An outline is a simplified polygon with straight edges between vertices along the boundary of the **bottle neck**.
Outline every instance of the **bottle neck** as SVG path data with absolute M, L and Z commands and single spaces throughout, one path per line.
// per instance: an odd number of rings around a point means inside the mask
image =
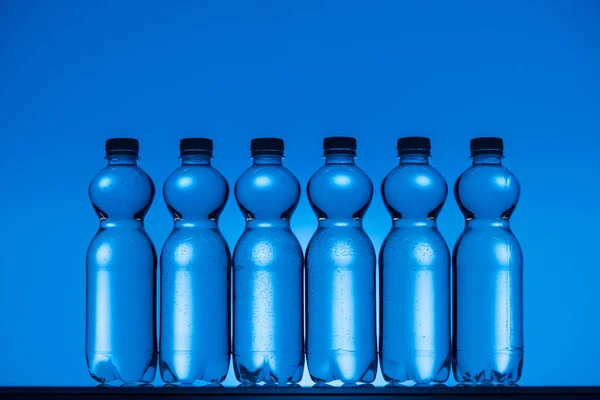
M 394 219 L 392 223 L 394 228 L 417 228 L 421 227 L 426 228 L 433 228 L 437 225 L 435 219 L 425 218 L 421 219 L 411 218 L 397 218 L 399 219 Z
M 205 154 L 186 154 L 181 156 L 182 164 L 183 165 L 211 165 L 211 158 L 209 155 Z
M 213 219 L 202 219 L 194 220 L 178 219 L 174 221 L 174 226 L 177 228 L 190 228 L 209 229 L 213 229 L 218 227 L 218 222 Z
M 254 165 L 282 165 L 282 158 L 284 158 L 280 155 L 272 154 L 258 154 L 252 156 Z
M 114 155 L 109 155 L 105 158 L 108 160 L 108 165 L 137 165 L 137 161 L 138 157 L 133 155 L 116 154 Z
M 474 165 L 481 165 L 488 164 L 497 165 L 501 165 L 503 156 L 499 154 L 487 153 L 478 153 L 480 154 L 476 154 L 472 155 L 473 166 Z
M 362 219 L 342 219 L 328 218 L 326 219 L 321 219 L 317 222 L 319 227 L 328 228 L 340 227 L 345 228 L 362 228 Z
M 139 219 L 126 219 L 117 218 L 115 219 L 102 219 L 100 222 L 100 227 L 103 229 L 113 228 L 134 229 L 140 229 L 144 227 L 144 221 Z
M 405 153 L 400 155 L 399 156 L 399 163 L 400 165 L 405 164 L 428 164 L 429 162 L 429 155 L 421 153 Z
M 325 155 L 325 163 L 328 164 L 355 164 L 355 157 L 357 157 L 353 154 L 343 153 L 339 152 L 341 153 L 333 152 L 335 153 L 330 153 Z
M 510 221 L 505 218 L 475 218 L 466 220 L 466 226 L 470 228 L 482 229 L 489 228 L 499 228 L 508 229 L 510 225 Z
M 275 228 L 286 229 L 290 228 L 290 220 L 262 220 L 253 219 L 249 220 L 246 220 L 246 228 Z

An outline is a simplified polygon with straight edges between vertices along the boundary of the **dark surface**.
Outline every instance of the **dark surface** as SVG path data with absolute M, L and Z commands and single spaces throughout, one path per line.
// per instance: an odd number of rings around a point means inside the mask
M 500 399 L 523 399 L 527 398 L 562 399 L 593 399 L 600 398 L 600 387 L 460 387 L 315 387 L 310 388 L 296 387 L 186 387 L 120 387 L 101 386 L 97 387 L 0 387 L 0 396 L 12 395 L 22 399 L 35 397 L 58 398 L 72 397 L 101 399 L 138 398 L 152 399 L 157 398 L 163 399 L 174 398 L 180 399 L 201 397 L 206 398 L 224 397 L 229 399 L 268 398 L 273 399 L 282 398 L 307 399 L 323 398 L 340 399 L 376 398 L 423 399 L 485 399 L 489 398 Z

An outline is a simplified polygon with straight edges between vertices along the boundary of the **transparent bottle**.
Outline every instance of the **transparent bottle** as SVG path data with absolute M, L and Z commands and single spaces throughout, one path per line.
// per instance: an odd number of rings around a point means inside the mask
M 165 201 L 174 220 L 174 228 L 164 244 L 161 255 L 161 274 L 160 369 L 163 382 L 190 384 L 196 381 L 219 383 L 224 380 L 228 372 L 230 351 L 230 248 L 218 227 L 218 220 L 227 202 L 229 189 L 226 179 L 211 165 L 213 146 L 212 140 L 203 138 L 188 138 L 180 140 L 180 155 L 183 163 L 166 180 L 163 190 Z
M 246 228 L 236 245 L 233 258 L 233 359 L 236 378 L 244 384 L 266 383 L 271 384 L 297 383 L 301 378 L 304 366 L 303 339 L 303 255 L 300 243 L 290 228 L 290 220 L 300 198 L 301 189 L 297 178 L 282 165 L 284 146 L 283 140 L 275 138 L 258 138 L 251 141 L 253 165 L 241 175 L 235 186 L 235 195 L 239 206 L 246 220 Z
M 307 190 L 311 205 L 318 218 L 318 228 L 309 243 L 306 254 L 307 354 L 308 370 L 312 379 L 317 383 L 340 381 L 346 384 L 369 383 L 375 379 L 377 368 L 376 335 L 376 304 L 375 293 L 376 257 L 373 245 L 362 226 L 362 219 L 370 204 L 373 194 L 373 185 L 369 177 L 355 164 L 356 150 L 356 139 L 349 137 L 327 137 L 323 143 L 325 163 L 310 179 Z
M 509 225 L 509 220 L 518 202 L 520 191 L 518 179 L 502 165 L 503 151 L 503 142 L 501 138 L 483 137 L 473 139 L 470 144 L 473 163 L 458 179 L 455 185 L 455 197 L 466 221 L 466 226 L 456 244 L 453 254 L 453 354 L 454 358 L 453 369 L 455 379 L 459 382 L 478 383 L 509 383 L 518 381 L 521 375 L 523 359 L 522 290 L 522 274 L 523 260 L 521 248 Z
M 382 374 L 387 382 L 397 382 L 412 381 L 418 384 L 446 381 L 449 377 L 450 353 L 450 251 L 437 226 L 437 218 L 445 202 L 448 191 L 447 183 L 440 173 L 429 164 L 431 145 L 429 139 L 424 137 L 403 137 L 397 143 L 399 165 L 386 176 L 381 187 L 383 200 L 393 220 L 391 229 L 381 247 L 379 260 L 380 268 L 380 359 Z
M 139 145 L 137 139 L 115 138 L 106 141 L 106 157 L 109 163 L 92 180 L 89 186 L 89 197 L 100 220 L 100 227 L 87 250 L 86 275 L 86 357 L 90 376 L 100 382 L 146 383 L 154 381 L 157 355 L 156 324 L 156 281 L 157 263 L 155 249 L 144 228 L 144 219 L 154 199 L 154 185 L 151 179 L 137 164 Z

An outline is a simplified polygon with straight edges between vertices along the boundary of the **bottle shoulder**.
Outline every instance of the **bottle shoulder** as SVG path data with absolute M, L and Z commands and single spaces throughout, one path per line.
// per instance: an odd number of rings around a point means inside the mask
M 236 181 L 235 186 L 236 193 L 243 191 L 255 191 L 281 188 L 287 186 L 291 188 L 300 186 L 299 180 L 292 172 L 283 165 L 279 164 L 278 165 L 266 164 L 264 165 L 253 165 L 244 171 Z
M 89 197 L 98 215 L 104 218 L 133 219 L 143 219 L 152 204 L 155 193 L 154 183 L 148 174 L 142 169 L 136 165 L 108 165 L 98 172 L 92 179 L 88 188 Z
M 520 188 L 520 183 L 515 174 L 510 171 L 507 167 L 502 164 L 476 164 L 468 167 L 458 178 L 456 184 L 465 184 L 473 182 L 481 183 L 494 184 L 500 186 L 504 186 L 508 183 L 512 184 L 512 188 L 516 189 Z M 510 178 L 510 182 L 506 181 Z
M 308 187 L 309 194 L 313 192 L 324 190 L 334 190 L 343 191 L 349 188 L 356 190 L 360 190 L 373 191 L 373 182 L 366 173 L 356 164 L 325 164 L 314 173 L 309 180 Z
M 429 164 L 400 164 L 394 168 L 387 174 L 382 183 L 382 187 L 398 184 L 415 184 L 417 190 L 436 191 L 447 191 L 448 184 L 442 174 L 434 167 Z
M 484 165 L 472 165 L 462 173 L 456 181 L 454 187 L 455 198 L 464 215 L 468 218 L 502 218 L 509 219 L 516 207 L 520 197 L 520 183 L 516 176 L 503 165 L 486 164 Z
M 282 165 L 253 165 L 241 174 L 234 186 L 235 198 L 244 216 L 248 219 L 259 219 L 263 220 L 290 219 L 300 199 L 301 189 L 299 181 L 295 175 Z
M 307 185 L 307 194 L 312 207 L 316 215 L 320 218 L 340 220 L 357 219 L 362 219 L 371 203 L 373 195 L 373 183 L 366 173 L 355 164 L 336 164 L 330 165 L 326 164 L 313 174 Z
M 154 188 L 154 183 L 150 176 L 140 167 L 136 165 L 107 165 L 95 174 L 91 180 L 89 186 L 90 193 L 99 189 L 103 192 L 118 191 L 125 187 L 128 189 L 137 189 L 141 190 Z
M 384 204 L 393 218 L 436 218 L 444 204 L 448 193 L 448 186 L 444 177 L 433 167 L 427 164 L 401 164 L 388 173 L 381 184 L 381 193 Z
M 219 189 L 223 190 L 228 187 L 228 183 L 224 176 L 215 168 L 209 165 L 182 165 L 175 169 L 167 178 L 163 186 L 163 191 L 184 191 L 208 189 L 214 190 Z
M 163 195 L 166 203 L 174 218 L 185 219 L 218 219 L 227 202 L 229 194 L 229 185 L 221 173 L 210 165 L 182 165 L 170 174 L 163 185 Z

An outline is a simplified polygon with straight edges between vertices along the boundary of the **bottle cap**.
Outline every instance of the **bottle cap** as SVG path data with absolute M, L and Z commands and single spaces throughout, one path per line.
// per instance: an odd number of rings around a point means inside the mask
M 180 140 L 180 156 L 198 154 L 203 154 L 212 157 L 213 151 L 213 140 L 206 138 L 185 138 Z
M 106 141 L 105 149 L 106 151 L 106 156 L 117 155 L 129 155 L 137 157 L 139 153 L 139 140 L 132 138 L 112 138 L 107 140 Z
M 411 153 L 418 153 L 423 154 L 430 155 L 431 146 L 430 139 L 426 137 L 412 136 L 408 137 L 403 137 L 398 139 L 397 144 L 397 150 L 399 156 L 404 154 Z
M 496 137 L 480 137 L 471 139 L 470 144 L 471 155 L 482 154 L 482 153 L 503 155 L 503 139 Z
M 349 154 L 355 156 L 357 148 L 357 140 L 353 137 L 335 136 L 333 137 L 327 137 L 323 140 L 323 144 L 324 156 L 332 153 L 338 153 Z
M 277 138 L 256 138 L 251 140 L 251 152 L 252 156 L 263 154 L 269 154 L 283 156 L 284 150 L 284 143 L 283 139 Z

